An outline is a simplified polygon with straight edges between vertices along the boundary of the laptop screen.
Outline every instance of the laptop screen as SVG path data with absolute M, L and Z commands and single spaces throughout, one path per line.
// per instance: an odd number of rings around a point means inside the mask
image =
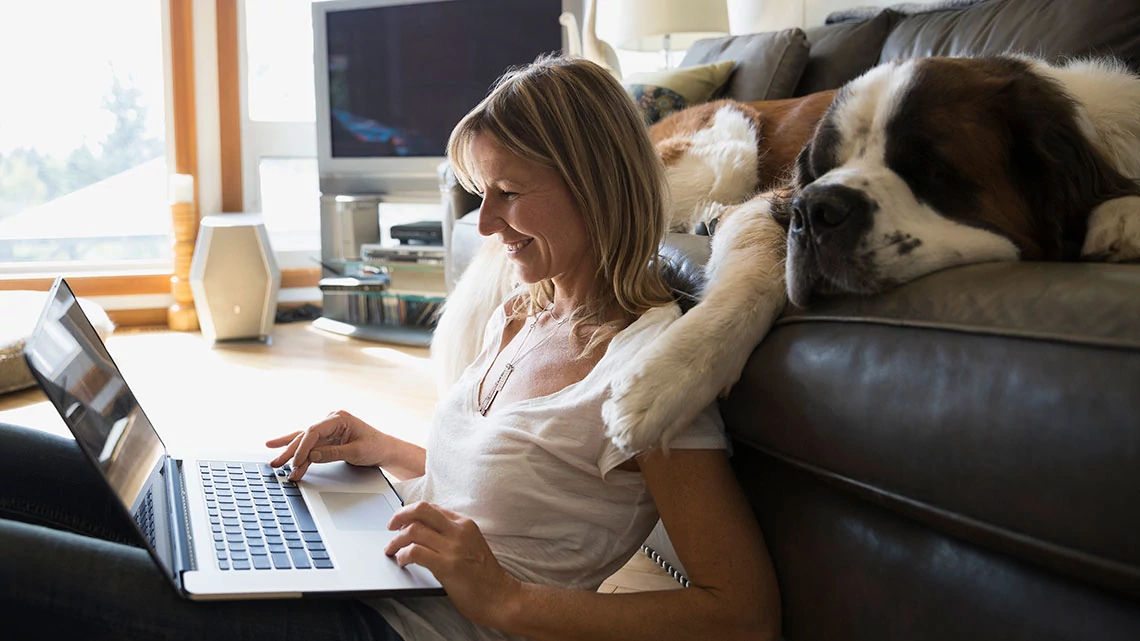
M 129 509 L 137 505 L 152 473 L 165 457 L 166 449 L 136 400 L 66 282 L 58 279 L 36 329 L 24 349 L 29 366 L 34 369 L 45 393 L 56 407 L 88 457 L 97 463 L 114 491 Z

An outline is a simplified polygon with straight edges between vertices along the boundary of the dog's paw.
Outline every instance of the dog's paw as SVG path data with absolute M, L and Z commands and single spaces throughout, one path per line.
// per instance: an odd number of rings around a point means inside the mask
M 630 365 L 617 375 L 611 385 L 611 397 L 603 404 L 602 415 L 606 428 L 606 434 L 619 449 L 632 454 L 654 448 L 667 443 L 691 422 L 704 406 L 694 406 L 693 390 L 687 390 L 684 374 L 663 364 L 655 364 L 657 359 L 649 358 Z
M 1130 196 L 1108 201 L 1097 207 L 1089 218 L 1088 229 L 1081 253 L 1083 259 L 1110 262 L 1127 262 L 1140 260 L 1140 197 Z

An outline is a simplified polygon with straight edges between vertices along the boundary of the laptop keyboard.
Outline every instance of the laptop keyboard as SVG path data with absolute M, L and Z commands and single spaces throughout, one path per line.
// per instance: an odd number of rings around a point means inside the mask
M 135 513 L 134 517 L 137 524 L 151 546 L 155 548 L 157 547 L 155 536 L 154 518 L 153 509 L 153 491 L 148 488 L 147 493 L 142 502 L 138 507 Z
M 266 464 L 205 461 L 200 463 L 200 471 L 212 533 L 216 564 L 222 570 L 243 570 L 330 569 L 334 566 L 296 483 L 287 480 L 289 467 L 275 469 Z

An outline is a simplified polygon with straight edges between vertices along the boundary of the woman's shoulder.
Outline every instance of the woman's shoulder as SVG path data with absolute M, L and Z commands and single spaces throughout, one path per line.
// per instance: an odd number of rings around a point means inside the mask
M 613 342 L 618 345 L 611 345 L 611 349 L 617 346 L 621 351 L 638 349 L 643 345 L 653 340 L 681 316 L 680 307 L 675 303 L 650 308 L 615 336 Z

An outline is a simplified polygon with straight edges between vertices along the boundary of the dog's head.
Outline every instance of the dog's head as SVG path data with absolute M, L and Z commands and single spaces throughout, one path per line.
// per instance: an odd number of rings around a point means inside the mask
M 794 185 L 774 208 L 775 216 L 788 227 L 787 283 L 791 302 L 804 307 L 813 293 L 873 293 L 953 265 L 999 260 L 1053 260 L 1077 258 L 1091 209 L 1112 197 L 1137 193 L 1135 185 L 1112 168 L 1089 140 L 1096 134 L 1077 102 L 1035 62 L 1019 58 L 927 58 L 876 67 L 841 90 L 796 162 Z

